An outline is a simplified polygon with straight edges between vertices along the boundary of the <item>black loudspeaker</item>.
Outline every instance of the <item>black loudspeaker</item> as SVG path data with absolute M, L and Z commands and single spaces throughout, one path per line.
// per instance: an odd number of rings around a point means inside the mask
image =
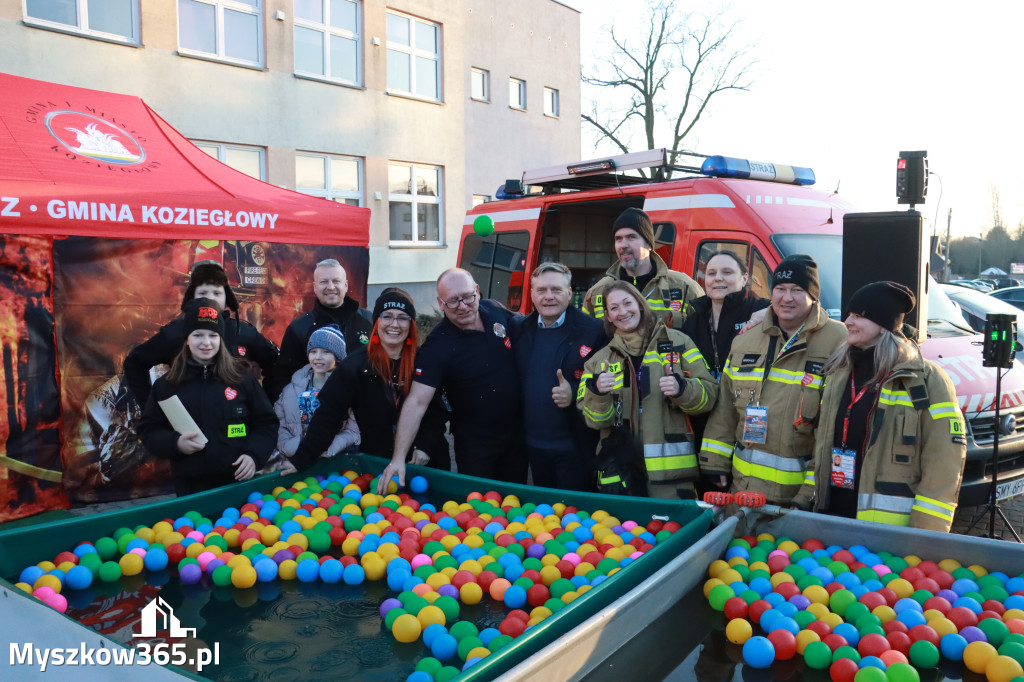
M 915 308 L 907 317 L 906 322 L 918 330 L 918 342 L 925 341 L 927 330 L 927 292 L 929 268 L 928 242 L 924 237 L 924 227 L 921 213 L 916 211 L 899 212 L 849 213 L 843 217 L 843 261 L 841 302 L 844 319 L 847 312 L 847 304 L 853 293 L 866 284 L 884 280 L 895 281 L 911 289 L 917 300 Z

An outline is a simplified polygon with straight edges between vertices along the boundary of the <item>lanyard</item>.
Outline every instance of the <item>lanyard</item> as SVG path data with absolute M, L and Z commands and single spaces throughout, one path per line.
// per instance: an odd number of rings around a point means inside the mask
M 846 411 L 843 422 L 842 448 L 845 450 L 847 446 L 848 429 L 850 420 L 850 416 L 855 405 L 864 395 L 871 386 L 870 382 L 866 384 L 857 394 L 855 391 L 855 383 L 854 378 L 851 373 L 850 390 L 851 401 Z
M 806 320 L 797 330 L 786 342 L 779 353 L 779 357 L 780 356 L 784 355 L 787 351 L 795 342 L 798 338 L 800 334 L 803 330 L 806 323 Z

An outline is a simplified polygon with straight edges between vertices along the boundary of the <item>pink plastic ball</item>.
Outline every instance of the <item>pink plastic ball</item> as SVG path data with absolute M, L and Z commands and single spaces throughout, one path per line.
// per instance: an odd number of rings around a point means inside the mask
M 630 558 L 635 560 L 643 556 L 643 552 L 642 552 L 638 550 L 630 554 Z
M 890 568 L 883 564 L 878 564 L 870 568 L 880 577 L 887 574 L 892 572 Z
M 191 538 L 199 542 L 204 542 L 206 537 L 201 531 L 194 530 L 189 533 L 186 537 Z
M 414 571 L 421 566 L 428 565 L 432 565 L 432 559 L 428 556 L 424 554 L 418 554 L 413 558 L 411 562 L 411 566 Z
M 570 562 L 573 566 L 577 566 L 582 562 L 582 558 L 578 554 L 574 552 L 568 552 L 561 558 Z
M 68 605 L 66 598 L 62 595 L 57 593 L 54 593 L 42 601 L 48 605 L 62 613 L 66 612 Z
M 42 601 L 46 602 L 46 599 L 55 594 L 56 594 L 55 590 L 51 587 L 47 586 L 43 586 L 36 589 L 31 594 Z
M 205 571 L 210 561 L 217 557 L 214 553 L 208 551 L 204 551 L 199 554 L 196 558 L 202 570 Z
M 636 521 L 631 520 L 627 520 L 621 524 L 623 528 L 628 531 L 634 529 L 638 525 Z
M 146 550 L 142 548 L 138 547 L 131 550 L 130 549 L 130 553 L 138 554 L 138 555 L 143 557 L 144 558 L 146 554 Z

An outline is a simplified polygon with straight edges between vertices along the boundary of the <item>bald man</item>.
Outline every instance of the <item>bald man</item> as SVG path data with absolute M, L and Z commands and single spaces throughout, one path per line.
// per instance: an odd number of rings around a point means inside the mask
M 480 300 L 479 288 L 469 271 L 453 267 L 441 274 L 437 282 L 437 302 L 446 317 L 430 334 L 417 355 L 415 378 L 399 418 L 392 460 L 380 479 L 384 489 L 392 476 L 397 476 L 401 485 L 405 484 L 405 462 L 421 420 L 436 391 L 442 390 L 452 409 L 450 421 L 459 473 L 524 484 L 527 478 L 527 460 L 523 443 L 520 384 L 509 331 L 515 315 L 493 300 Z

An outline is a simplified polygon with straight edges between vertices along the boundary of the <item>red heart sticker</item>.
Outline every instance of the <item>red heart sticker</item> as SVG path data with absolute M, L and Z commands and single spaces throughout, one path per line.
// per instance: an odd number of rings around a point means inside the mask
M 505 347 L 510 349 L 512 344 L 511 345 L 511 340 L 510 338 L 506 336 L 503 343 L 504 343 Z
M 670 307 L 673 311 L 678 312 L 682 310 L 682 301 L 670 301 Z
M 237 397 L 238 393 L 237 391 L 230 387 L 226 387 L 224 392 L 226 399 L 230 401 Z
M 803 386 L 807 386 L 811 385 L 815 378 L 809 373 L 805 373 L 802 378 L 801 383 Z
M 243 357 L 247 354 L 247 350 L 246 346 L 241 346 L 241 345 L 237 347 L 237 353 L 239 357 Z
M 578 382 L 581 379 L 583 372 L 581 369 L 577 369 L 574 373 L 575 378 Z
M 581 345 L 579 351 L 581 358 L 585 358 L 592 352 L 592 348 L 586 345 Z

